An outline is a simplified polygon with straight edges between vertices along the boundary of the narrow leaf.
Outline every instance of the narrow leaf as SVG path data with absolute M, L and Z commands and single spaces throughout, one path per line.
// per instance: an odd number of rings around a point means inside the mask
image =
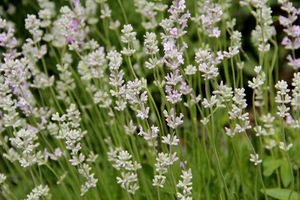
M 290 189 L 282 189 L 274 188 L 272 189 L 266 189 L 266 194 L 269 196 L 279 200 L 287 200 L 289 199 L 289 195 L 291 191 Z M 291 196 L 290 200 L 296 200 L 300 199 L 300 194 L 296 192 L 293 192 Z M 264 192 L 262 188 L 261 191 L 262 192 Z
M 280 173 L 283 185 L 285 186 L 283 187 L 288 187 L 288 186 L 291 182 L 292 181 L 292 177 L 288 162 L 286 161 L 284 162 L 283 162 L 280 168 Z

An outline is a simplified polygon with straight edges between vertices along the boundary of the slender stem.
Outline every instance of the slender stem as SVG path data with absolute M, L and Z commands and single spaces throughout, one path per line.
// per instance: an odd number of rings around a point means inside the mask
M 259 170 L 257 167 L 255 171 L 254 186 L 254 192 L 255 200 L 258 200 L 258 191 L 257 193 L 258 189 L 258 185 L 257 182 Z
M 214 123 L 214 117 L 213 113 L 212 108 L 210 108 L 211 114 L 211 126 L 212 134 L 211 132 L 213 146 L 213 150 L 216 157 L 217 164 L 218 170 L 222 179 L 224 185 L 227 198 L 228 199 L 230 199 L 230 195 L 226 182 L 224 175 L 223 175 L 221 166 L 218 154 L 216 148 L 215 140 Z
M 233 150 L 234 155 L 236 159 L 237 165 L 238 163 L 238 168 L 240 176 L 241 182 L 241 186 L 243 199 L 246 199 L 245 190 L 244 182 L 243 177 L 242 171 L 241 168 L 240 160 L 236 150 L 236 148 L 234 144 L 233 138 L 231 138 L 231 142 Z
M 118 0 L 118 2 L 121 8 L 124 19 L 126 24 L 128 24 L 127 16 L 126 15 L 124 8 L 121 2 L 121 0 Z
M 288 197 L 288 200 L 290 200 L 293 192 L 294 190 L 294 180 L 295 182 L 294 177 L 293 170 L 289 155 L 288 151 L 285 151 L 285 155 L 287 159 L 289 166 L 292 178 L 291 185 L 291 190 Z M 283 118 L 281 118 L 282 136 L 285 148 L 287 146 L 285 132 L 284 127 L 284 123 Z
M 129 66 L 133 76 L 135 77 L 133 78 L 137 78 L 135 71 L 134 71 L 130 57 L 131 56 L 128 56 L 128 60 Z
M 161 200 L 159 187 L 157 187 L 157 192 L 158 200 Z
M 279 173 L 278 168 L 276 168 L 275 173 L 276 173 L 277 183 L 277 187 L 280 188 L 281 188 L 280 176 Z M 272 159 L 275 160 L 275 158 L 274 153 L 272 148 L 270 152 L 271 153 Z
M 233 58 L 230 59 L 232 72 L 233 83 L 233 87 L 235 90 L 236 86 L 236 82 L 235 78 L 236 74 L 235 76 L 235 71 L 234 67 Z

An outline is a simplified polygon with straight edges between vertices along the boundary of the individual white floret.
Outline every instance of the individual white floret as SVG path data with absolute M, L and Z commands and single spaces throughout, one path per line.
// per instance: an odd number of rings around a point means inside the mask
M 292 143 L 288 145 L 287 146 L 284 142 L 280 142 L 279 147 L 281 149 L 285 151 L 289 151 L 293 145 Z
M 107 18 L 108 20 L 111 16 L 111 9 L 110 9 L 108 4 L 105 3 L 103 9 L 100 10 L 101 13 L 100 18 L 103 19 Z
M 162 142 L 163 143 L 173 146 L 177 146 L 179 142 L 179 140 L 175 134 L 174 132 L 172 136 L 169 134 L 166 136 L 168 137 L 164 136 L 161 138 L 163 139 Z
M 184 115 L 181 112 L 179 116 L 180 117 L 175 116 L 175 111 L 172 107 L 171 110 L 169 112 L 166 110 L 163 111 L 164 116 L 166 117 L 167 125 L 173 129 L 174 129 L 183 123 L 183 120 L 182 119 Z
M 263 160 L 259 160 L 259 155 L 257 154 L 253 155 L 255 154 L 250 154 L 250 158 L 251 156 L 250 161 L 254 163 L 254 165 L 257 165 L 261 163 L 262 161 Z
M 27 199 L 25 200 L 36 200 L 41 198 L 39 197 L 41 197 L 45 199 L 51 199 L 51 195 L 50 190 L 48 186 L 49 185 L 42 186 L 44 185 L 39 185 L 35 187 L 30 194 L 27 195 Z

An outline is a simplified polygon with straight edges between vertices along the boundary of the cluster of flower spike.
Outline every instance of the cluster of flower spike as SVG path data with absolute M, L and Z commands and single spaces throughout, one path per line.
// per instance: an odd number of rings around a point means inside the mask
M 116 169 L 121 172 L 121 177 L 117 177 L 117 180 L 121 187 L 127 191 L 128 193 L 135 194 L 136 190 L 138 190 L 139 189 L 137 175 L 137 170 L 141 168 L 141 165 L 136 161 L 133 162 L 131 159 L 132 159 L 132 155 L 129 154 L 128 151 L 124 151 L 121 147 L 113 149 L 110 145 L 110 150 L 108 153 L 107 152 L 109 161 L 113 163 L 112 166 Z
M 191 169 L 190 167 L 187 171 L 185 168 L 184 164 L 182 163 L 184 170 L 182 170 L 182 174 L 181 176 L 182 180 L 179 180 L 179 183 L 177 185 L 178 188 L 182 189 L 182 193 L 178 192 L 177 191 L 177 196 L 179 199 L 186 200 L 192 200 L 192 197 L 190 195 L 192 194 L 191 189 L 192 191 L 192 180 L 193 176 L 192 175 Z
M 267 1 L 265 0 L 260 1 L 254 0 L 247 0 L 243 1 L 239 1 L 241 6 L 246 6 L 251 10 L 251 14 L 256 18 L 257 24 L 255 28 L 256 29 L 252 31 L 251 36 L 252 42 L 257 46 L 259 51 L 263 53 L 269 52 L 270 48 L 270 44 L 268 43 L 272 38 L 272 37 L 276 35 L 276 31 L 274 27 L 275 26 L 272 26 L 273 21 L 271 16 L 272 12 L 271 8 L 267 6 Z M 251 6 L 253 6 L 255 10 L 254 9 L 253 11 Z
M 174 0 L 168 11 L 169 17 L 158 22 L 160 16 L 168 7 L 161 3 L 144 0 L 134 0 L 136 11 L 142 15 L 141 23 L 145 31 L 143 49 L 138 38 L 133 24 L 129 24 L 124 13 L 124 24 L 119 31 L 120 21 L 113 21 L 112 11 L 105 0 L 70 1 L 72 6 L 62 6 L 56 14 L 55 3 L 48 0 L 38 0 L 38 5 L 41 9 L 36 15 L 28 14 L 24 25 L 30 35 L 21 46 L 22 52 L 17 51 L 18 43 L 13 25 L 0 17 L 0 44 L 2 55 L 0 62 L 0 144 L 4 151 L 3 158 L 30 171 L 36 165 L 43 165 L 51 169 L 52 161 L 59 166 L 63 158 L 69 167 L 74 167 L 84 180 L 80 191 L 82 196 L 92 189 L 97 187 L 98 181 L 94 176 L 94 164 L 98 156 L 92 151 L 88 151 L 84 139 L 90 130 L 97 132 L 102 140 L 101 130 L 108 128 L 108 133 L 120 137 L 115 149 L 111 141 L 102 149 L 107 150 L 108 159 L 117 172 L 117 183 L 129 194 L 135 194 L 139 187 L 138 169 L 143 167 L 134 159 L 147 157 L 144 162 L 152 164 L 153 169 L 152 186 L 157 186 L 158 193 L 173 174 L 174 164 L 185 156 L 190 156 L 188 144 L 179 134 L 185 118 L 191 117 L 195 126 L 195 138 L 199 137 L 198 132 L 197 115 L 202 116 L 201 121 L 212 141 L 214 125 L 213 114 L 219 108 L 227 108 L 230 124 L 221 132 L 233 138 L 236 134 L 249 132 L 252 128 L 246 102 L 246 89 L 242 87 L 244 81 L 240 80 L 240 89 L 235 81 L 232 88 L 228 82 L 218 84 L 221 64 L 228 64 L 226 59 L 231 61 L 233 77 L 229 77 L 227 81 L 235 78 L 235 68 L 240 69 L 242 80 L 244 64 L 240 59 L 242 33 L 234 29 L 236 20 L 227 21 L 224 27 L 230 36 L 230 45 L 216 42 L 214 47 L 204 42 L 197 47 L 194 59 L 189 65 L 188 46 L 182 37 L 187 34 L 188 20 L 196 22 L 199 38 L 214 39 L 226 37 L 226 33 L 221 32 L 219 25 L 231 17 L 222 13 L 228 10 L 230 0 L 217 3 L 207 0 L 198 2 L 195 17 L 191 17 L 184 0 Z M 292 90 L 286 81 L 278 81 L 274 88 L 278 91 L 275 97 L 277 112 L 271 112 L 264 94 L 274 89 L 265 86 L 272 77 L 264 72 L 268 59 L 266 55 L 276 45 L 274 40 L 276 33 L 273 24 L 272 11 L 267 0 L 241 0 L 239 5 L 248 7 L 256 20 L 255 30 L 251 33 L 252 41 L 259 51 L 260 66 L 254 68 L 255 76 L 247 85 L 253 89 L 253 112 L 259 111 L 263 114 L 258 118 L 254 112 L 255 124 L 253 132 L 262 142 L 263 147 L 271 151 L 277 147 L 287 154 L 294 144 L 286 141 L 290 138 L 284 134 L 286 124 L 291 128 L 300 129 L 299 113 L 300 107 L 300 73 L 295 73 L 291 83 Z M 286 34 L 281 43 L 290 52 L 287 57 L 288 65 L 295 70 L 300 70 L 300 58 L 296 57 L 295 51 L 300 48 L 300 26 L 295 24 L 300 12 L 287 0 L 277 0 L 287 15 L 278 18 Z M 192 199 L 192 169 L 185 170 L 184 164 L 180 181 L 173 180 L 178 199 Z M 50 187 L 41 180 L 28 195 L 27 199 L 51 198 Z M 162 101 L 157 103 L 148 84 L 151 79 L 147 75 L 153 71 L 154 84 L 159 90 Z M 10 199 L 9 184 L 5 183 L 6 176 L 0 172 L 0 189 L 5 199 Z M 249 160 L 258 166 L 265 157 L 256 153 L 250 141 L 253 152 Z M 111 44 L 108 29 L 114 31 L 119 39 L 121 50 Z M 54 72 L 48 70 L 46 61 L 49 57 L 56 60 Z M 283 141 L 279 141 L 277 136 L 278 120 L 282 122 Z M 202 78 L 205 82 L 206 95 L 200 103 L 201 97 L 195 90 L 202 90 Z M 58 179 L 57 185 L 61 184 L 69 171 L 60 172 Z M 102 48 L 96 39 L 91 38 L 95 32 L 106 46 Z M 182 139 L 182 149 L 188 149 L 179 155 L 176 151 L 180 148 L 178 139 Z M 102 20 L 104 33 L 97 31 L 98 20 Z M 138 154 L 131 150 L 132 146 L 145 148 Z M 183 112 L 184 106 L 191 108 L 196 104 L 197 109 Z M 86 120 L 92 124 L 92 128 L 84 130 Z M 82 122 L 79 110 L 84 112 L 86 119 Z M 158 26 L 162 27 L 163 33 L 157 34 Z M 94 113 L 98 114 L 96 120 L 90 118 Z M 156 107 L 160 102 L 162 106 L 160 110 Z M 105 160 L 101 165 L 98 169 L 106 165 Z M 206 144 L 205 133 L 201 133 Z M 193 138 L 184 134 L 188 140 Z M 213 124 L 207 126 L 210 119 Z M 84 94 L 77 94 L 81 89 Z M 141 136 L 144 140 L 139 139 L 136 135 Z M 212 96 L 209 92 L 213 87 Z M 41 63 L 43 70 L 38 67 Z M 47 138 L 51 138 L 50 145 Z M 125 120 L 119 123 L 120 118 Z M 209 148 L 214 145 L 208 144 Z
M 279 21 L 282 26 L 284 26 L 284 32 L 288 35 L 283 38 L 281 44 L 285 46 L 286 49 L 292 50 L 293 54 L 289 54 L 287 57 L 288 63 L 288 65 L 292 67 L 296 70 L 300 68 L 300 58 L 295 58 L 294 50 L 296 50 L 300 48 L 300 26 L 293 23 L 298 19 L 298 17 L 300 14 L 300 8 L 298 9 L 295 8 L 292 3 L 286 0 L 280 0 L 279 2 L 281 5 L 281 9 L 287 13 L 288 15 L 287 17 L 283 16 L 279 16 Z
M 63 114 L 60 118 L 58 113 L 52 115 L 52 120 L 59 122 L 59 127 L 58 131 L 55 136 L 57 139 L 61 139 L 65 140 L 66 148 L 71 151 L 70 154 L 73 157 L 68 161 L 74 166 L 78 166 L 78 171 L 86 180 L 85 184 L 81 185 L 81 195 L 83 195 L 91 188 L 95 188 L 98 181 L 99 180 L 94 178 L 94 173 L 91 173 L 91 166 L 86 162 L 95 162 L 97 157 L 94 153 L 90 152 L 88 159 L 85 159 L 85 155 L 80 151 L 82 148 L 81 141 L 84 136 L 88 131 L 82 131 L 80 127 L 80 120 L 81 122 L 80 112 L 76 108 L 75 104 L 71 104 L 67 110 L 67 114 Z

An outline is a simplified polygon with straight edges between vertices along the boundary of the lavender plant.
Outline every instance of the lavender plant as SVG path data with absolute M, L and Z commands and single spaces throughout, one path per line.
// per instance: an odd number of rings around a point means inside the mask
M 0 7 L 0 199 L 130 199 L 269 199 L 292 200 L 300 199 L 300 75 L 300 59 L 298 55 L 300 46 L 300 5 L 298 1 L 285 0 L 271 1 L 246 0 L 240 1 L 186 0 L 131 0 L 127 1 L 87 0 L 52 1 L 48 0 L 27 1 L 23 0 L 16 3 L 5 1 Z

